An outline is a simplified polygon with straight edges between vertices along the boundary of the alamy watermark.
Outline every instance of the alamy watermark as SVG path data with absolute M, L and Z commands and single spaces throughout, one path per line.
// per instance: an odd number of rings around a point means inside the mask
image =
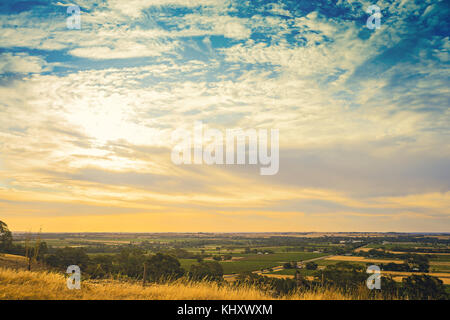
M 372 275 L 370 275 L 366 281 L 367 288 L 370 290 L 377 289 L 381 289 L 381 273 L 380 268 L 376 265 L 371 265 L 367 268 L 366 272 L 368 273 L 372 273 Z
M 67 285 L 68 289 L 72 290 L 75 289 L 81 289 L 81 271 L 79 266 L 75 265 L 70 265 L 65 272 L 71 275 L 67 278 Z
M 366 11 L 366 13 L 370 14 L 371 16 L 367 19 L 366 24 L 367 28 L 372 29 L 370 30 L 376 29 L 380 29 L 381 27 L 381 18 L 382 16 L 380 7 L 376 5 L 370 5 Z
M 176 143 L 172 150 L 171 156 L 172 162 L 177 165 L 186 164 L 229 165 L 238 164 L 242 165 L 246 164 L 248 158 L 248 164 L 252 165 L 261 164 L 260 175 L 274 175 L 278 173 L 279 167 L 279 129 L 270 129 L 270 144 L 268 129 L 248 129 L 244 131 L 243 129 L 226 129 L 224 134 L 221 130 L 208 128 L 203 130 L 204 127 L 201 121 L 195 122 L 193 132 L 181 129 L 175 130 L 172 135 L 172 141 Z M 248 153 L 246 147 L 248 139 Z
M 67 6 L 67 14 L 71 14 L 70 15 L 66 20 L 66 22 L 67 28 L 72 30 L 75 29 L 80 30 L 81 28 L 81 11 L 79 6 L 75 5 L 71 6 Z

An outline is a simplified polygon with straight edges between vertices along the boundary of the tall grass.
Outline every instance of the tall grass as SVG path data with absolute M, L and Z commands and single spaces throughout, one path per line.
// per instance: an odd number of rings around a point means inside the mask
M 80 290 L 68 290 L 65 275 L 56 273 L 8 269 L 0 267 L 0 299 L 43 299 L 52 300 L 56 299 L 65 300 L 108 300 L 112 299 L 123 300 L 129 299 L 146 300 L 227 300 L 261 300 L 284 299 L 307 300 L 320 300 L 324 299 L 331 300 L 368 299 L 363 295 L 348 295 L 338 290 L 322 288 L 304 292 L 299 291 L 275 298 L 269 293 L 253 287 L 245 286 L 233 287 L 227 284 L 222 285 L 212 282 L 194 282 L 183 279 L 164 284 L 150 284 L 145 287 L 137 283 L 114 280 L 89 280 L 83 281 Z

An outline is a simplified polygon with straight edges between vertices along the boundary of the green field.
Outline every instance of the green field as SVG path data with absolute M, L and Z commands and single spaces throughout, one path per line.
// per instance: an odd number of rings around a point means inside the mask
M 441 262 L 450 262 L 450 254 L 445 254 L 447 255 L 434 255 L 434 257 L 430 259 L 430 261 Z
M 222 261 L 218 262 L 223 266 L 224 274 L 243 273 L 241 272 L 254 271 L 275 267 L 281 265 L 286 262 L 293 261 L 302 261 L 324 256 L 325 254 L 321 253 L 299 252 L 291 252 L 287 253 L 261 254 L 241 255 L 244 259 L 232 261 Z M 180 259 L 180 264 L 185 270 L 189 270 L 191 265 L 197 263 L 197 259 Z

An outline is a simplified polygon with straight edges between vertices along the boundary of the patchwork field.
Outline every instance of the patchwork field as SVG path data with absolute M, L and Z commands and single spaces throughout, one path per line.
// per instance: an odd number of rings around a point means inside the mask
M 263 269 L 273 268 L 281 265 L 286 262 L 295 261 L 303 261 L 324 256 L 326 254 L 320 253 L 298 252 L 290 252 L 288 253 L 278 253 L 263 255 L 265 254 L 257 255 L 259 254 L 236 257 L 231 261 L 222 261 L 218 262 L 222 265 L 225 274 L 233 274 L 247 272 L 259 271 Z M 186 270 L 189 270 L 191 265 L 197 263 L 197 259 L 180 259 L 181 266 Z
M 162 253 L 176 259 L 184 270 L 184 280 L 190 277 L 189 271 L 198 270 L 199 262 L 217 262 L 222 268 L 219 273 L 230 284 L 238 278 L 245 279 L 242 274 L 250 271 L 256 276 L 248 278 L 262 280 L 255 275 L 260 275 L 275 279 L 266 279 L 269 283 L 286 284 L 293 282 L 279 282 L 283 279 L 293 279 L 297 271 L 307 280 L 312 280 L 324 269 L 341 262 L 362 267 L 359 272 L 364 272 L 364 267 L 369 264 L 405 263 L 400 259 L 394 259 L 402 253 L 404 258 L 419 253 L 427 255 L 430 271 L 428 275 L 438 277 L 446 284 L 450 284 L 450 254 L 439 252 L 435 254 L 422 253 L 415 250 L 447 250 L 450 245 L 443 239 L 438 245 L 432 238 L 421 235 L 380 235 L 348 234 L 337 236 L 333 234 L 307 237 L 303 234 L 156 234 L 47 234 L 43 235 L 37 234 L 33 236 L 23 234 L 13 241 L 16 246 L 24 246 L 35 247 L 36 239 L 46 242 L 48 249 L 44 254 L 42 261 L 47 262 L 47 257 L 52 256 L 59 252 L 84 252 L 91 267 L 82 269 L 87 279 L 104 279 L 102 280 L 85 280 L 86 288 L 102 288 L 109 285 L 115 291 L 120 286 L 133 297 L 138 299 L 153 296 L 160 297 L 175 294 L 173 290 L 158 286 L 159 294 L 147 288 L 142 292 L 138 289 L 139 285 L 132 282 L 142 278 L 141 262 L 129 265 L 121 258 L 133 252 L 142 259 L 149 259 L 157 253 Z M 0 255 L 0 267 L 22 270 L 27 269 L 27 261 L 24 257 L 11 255 Z M 96 296 L 90 296 L 86 293 L 73 298 L 80 299 L 113 298 L 122 294 L 117 292 L 104 292 Z M 176 290 L 184 290 L 186 296 L 201 299 L 201 294 L 194 293 L 197 287 L 185 283 Z M 402 278 L 421 273 L 389 271 L 381 271 L 386 275 L 390 275 L 397 281 L 401 282 Z M 365 257 L 364 253 L 374 248 L 381 249 L 388 253 L 395 253 L 394 258 L 380 258 L 384 255 L 375 253 L 370 257 Z M 98 268 L 99 262 L 105 267 L 101 271 L 109 270 L 100 275 L 91 276 Z M 63 270 L 69 260 L 62 260 L 62 265 L 57 269 L 52 269 L 47 264 L 48 270 Z M 26 299 L 33 297 L 32 293 L 25 294 L 13 293 Z M 121 279 L 128 282 L 124 284 L 110 279 Z M 302 262 L 299 269 L 292 269 L 298 262 Z M 131 275 L 121 276 L 130 269 Z M 52 293 L 46 293 L 46 297 L 53 298 Z M 197 269 L 191 269 L 191 265 L 196 265 Z M 32 267 L 33 272 L 40 269 Z M 11 292 L 13 286 L 6 289 Z M 329 268 L 330 273 L 336 269 Z M 138 285 L 131 289 L 130 285 Z

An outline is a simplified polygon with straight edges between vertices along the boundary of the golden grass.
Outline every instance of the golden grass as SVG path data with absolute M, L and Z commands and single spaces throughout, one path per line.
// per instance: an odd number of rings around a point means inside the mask
M 332 256 L 324 259 L 327 260 L 343 261 L 358 262 L 364 262 L 383 263 L 394 263 L 401 264 L 404 262 L 399 260 L 378 259 L 372 259 L 363 257 L 355 256 L 342 256 L 336 255 L 338 256 Z
M 399 276 L 394 276 L 393 279 L 394 280 L 397 282 L 401 282 L 403 278 L 407 277 L 408 276 L 410 275 L 401 275 Z M 440 277 L 440 280 L 442 280 L 444 284 L 449 285 L 450 285 L 450 278 L 446 278 Z
M 5 253 L 1 253 L 3 254 L 0 254 L 0 257 L 2 257 L 13 260 L 22 261 L 27 261 L 27 258 L 23 256 L 10 254 Z
M 435 266 L 450 266 L 450 262 L 436 262 L 432 261 L 431 263 L 430 261 L 430 265 Z
M 258 272 L 257 274 L 260 275 L 273 278 L 284 279 L 294 279 L 295 277 L 294 275 L 290 275 L 276 274 L 271 274 Z
M 395 251 L 387 250 L 385 251 L 390 253 L 397 254 L 411 254 L 428 255 L 450 255 L 449 253 L 440 253 L 422 252 L 411 252 Z
M 269 293 L 250 287 L 241 286 L 237 289 L 225 284 L 221 286 L 215 283 L 178 281 L 167 284 L 155 284 L 144 287 L 138 283 L 122 282 L 115 280 L 83 281 L 80 290 L 69 290 L 66 285 L 66 279 L 63 274 L 48 272 L 38 272 L 0 268 L 0 300 L 9 300 L 41 299 L 48 300 L 126 300 L 130 299 L 145 300 L 230 300 L 270 300 L 275 299 Z M 312 300 L 340 300 L 351 299 L 351 297 L 343 294 L 338 291 L 329 289 L 319 289 L 315 291 L 299 292 L 279 298 L 279 299 Z

